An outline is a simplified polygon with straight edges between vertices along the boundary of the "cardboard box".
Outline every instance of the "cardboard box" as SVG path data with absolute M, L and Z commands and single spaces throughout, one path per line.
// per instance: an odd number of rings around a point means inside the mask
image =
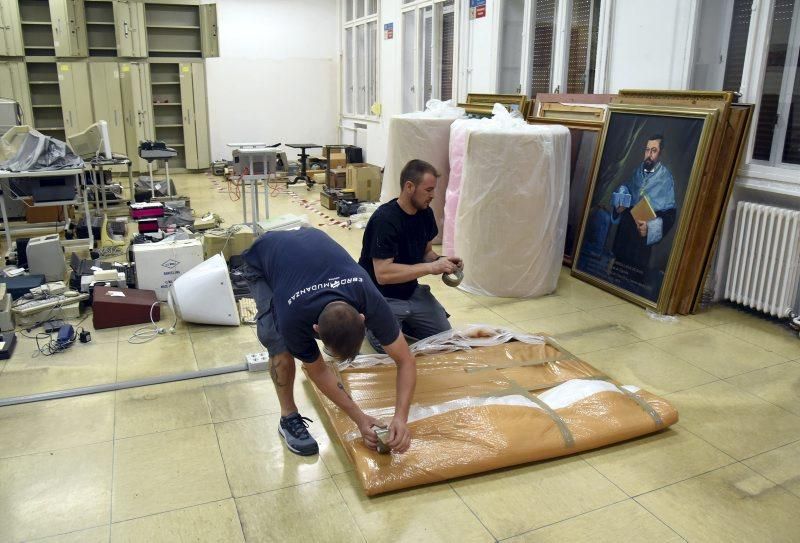
M 176 279 L 203 261 L 203 245 L 198 239 L 146 244 L 139 244 L 133 245 L 133 252 L 136 269 L 136 287 L 139 289 L 154 290 L 158 299 L 166 302 L 169 288 Z
M 328 168 L 331 170 L 343 168 L 347 165 L 346 153 L 340 151 L 338 152 L 332 152 L 329 159 L 328 164 Z
M 327 186 L 332 189 L 342 189 L 346 188 L 346 175 L 347 170 L 344 168 L 339 168 L 339 169 L 328 171 Z
M 355 191 L 356 198 L 361 202 L 372 202 L 380 200 L 382 174 L 380 168 L 376 165 L 366 164 L 349 164 L 347 167 L 346 184 L 347 188 Z
M 160 319 L 160 306 L 157 302 L 156 293 L 151 290 L 142 290 L 99 286 L 94 289 L 92 306 L 93 312 L 93 325 L 95 329 L 102 329 L 115 327 L 150 323 L 151 307 L 153 320 L 157 323 Z
M 323 208 L 330 210 L 336 210 L 336 203 L 338 199 L 338 194 L 335 192 L 328 192 L 323 190 L 320 194 L 320 202 Z
M 62 206 L 57 205 L 55 206 L 25 207 L 25 219 L 27 223 L 62 222 L 65 220 Z M 68 216 L 74 219 L 74 212 L 71 206 L 68 206 Z M 34 202 L 30 199 L 24 199 L 26 204 L 32 206 Z
M 203 241 L 204 257 L 207 259 L 216 254 L 222 253 L 226 261 L 229 261 L 231 257 L 240 255 L 251 246 L 255 238 L 252 227 L 245 225 L 240 225 L 238 230 L 230 235 L 227 229 L 218 228 L 206 231 L 203 236 Z

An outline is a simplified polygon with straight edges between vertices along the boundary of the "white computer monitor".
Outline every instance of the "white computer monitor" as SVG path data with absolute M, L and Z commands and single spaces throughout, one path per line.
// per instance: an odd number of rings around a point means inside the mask
M 107 122 L 102 120 L 92 125 L 82 132 L 68 136 L 68 142 L 74 153 L 84 159 L 91 159 L 99 156 L 108 159 L 112 159 L 112 154 Z
M 169 289 L 168 296 L 168 303 L 178 317 L 185 322 L 214 325 L 237 326 L 241 324 L 226 261 L 221 254 L 217 254 L 190 269 L 175 280 Z

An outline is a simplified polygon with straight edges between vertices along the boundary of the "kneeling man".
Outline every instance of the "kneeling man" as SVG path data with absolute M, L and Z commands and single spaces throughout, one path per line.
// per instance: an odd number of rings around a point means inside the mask
M 424 276 L 455 272 L 464 267 L 459 257 L 441 257 L 434 252 L 431 243 L 438 233 L 433 211 L 430 207 L 439 174 L 433 166 L 421 160 L 412 160 L 402 169 L 400 181 L 401 192 L 399 197 L 379 207 L 370 219 L 365 230 L 359 263 L 367 272 L 387 301 L 404 334 L 415 340 L 423 339 L 451 328 L 446 311 L 432 294 L 429 286 L 419 284 L 417 279 Z M 375 336 L 368 332 L 367 336 L 372 346 L 379 352 L 383 352 L 380 343 Z

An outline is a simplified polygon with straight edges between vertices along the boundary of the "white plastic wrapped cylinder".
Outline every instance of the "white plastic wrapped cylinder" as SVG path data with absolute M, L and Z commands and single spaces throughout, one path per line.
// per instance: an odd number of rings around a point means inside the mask
M 432 242 L 440 244 L 444 225 L 444 206 L 449 174 L 449 144 L 450 126 L 455 119 L 463 117 L 465 111 L 449 102 L 432 101 L 428 105 L 426 111 L 395 116 L 390 119 L 387 141 L 386 160 L 380 199 L 382 204 L 398 197 L 400 190 L 400 174 L 403 168 L 410 160 L 417 159 L 425 161 L 433 165 L 440 174 L 433 201 L 431 205 L 436 219 L 439 235 Z
M 542 296 L 553 292 L 557 285 L 565 241 L 569 194 L 569 158 L 570 136 L 568 129 L 562 126 L 518 126 L 480 130 L 469 134 L 465 157 L 460 199 L 456 218 L 456 252 L 465 262 L 464 278 L 459 288 L 472 293 L 492 296 L 526 298 Z

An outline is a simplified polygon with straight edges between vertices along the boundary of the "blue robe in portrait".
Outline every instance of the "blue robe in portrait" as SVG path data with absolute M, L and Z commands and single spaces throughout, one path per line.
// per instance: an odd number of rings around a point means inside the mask
M 652 246 L 660 242 L 671 229 L 677 216 L 673 177 L 668 168 L 659 162 L 650 172 L 646 171 L 643 164 L 638 167 L 629 179 L 616 190 L 617 194 L 630 194 L 631 199 L 630 204 L 622 213 L 617 213 L 616 206 L 612 206 L 612 222 L 619 225 L 613 244 L 613 252 L 615 261 L 628 266 L 641 280 L 648 271 Z M 657 217 L 647 222 L 647 237 L 640 236 L 636 223 L 629 211 L 646 195 Z

